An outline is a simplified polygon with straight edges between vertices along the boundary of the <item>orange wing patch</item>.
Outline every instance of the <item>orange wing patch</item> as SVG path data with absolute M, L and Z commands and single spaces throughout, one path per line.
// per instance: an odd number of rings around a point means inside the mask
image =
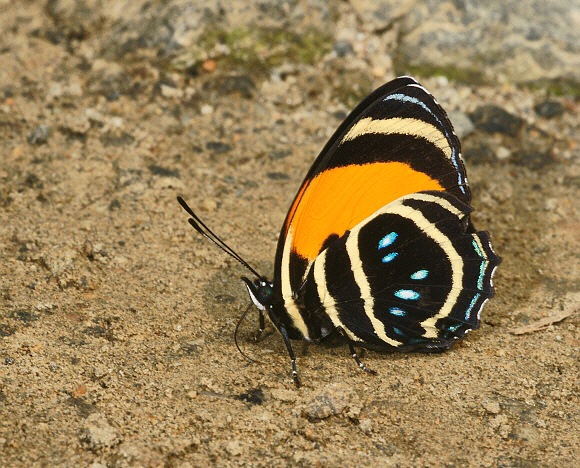
M 301 189 L 291 208 L 286 229 L 292 240 L 292 250 L 310 262 L 316 258 L 325 240 L 332 234 L 337 234 L 339 237 L 383 206 L 407 194 L 425 190 L 445 190 L 438 181 L 421 172 L 415 171 L 405 163 L 397 162 L 379 162 L 371 164 L 353 165 L 329 169 L 321 173 Z

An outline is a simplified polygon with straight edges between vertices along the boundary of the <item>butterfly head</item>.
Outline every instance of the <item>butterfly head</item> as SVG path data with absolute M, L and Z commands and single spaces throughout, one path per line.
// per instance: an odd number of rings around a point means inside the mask
M 252 281 L 246 277 L 242 277 L 252 301 L 260 310 L 265 311 L 271 307 L 274 297 L 274 284 L 263 278 L 258 278 Z

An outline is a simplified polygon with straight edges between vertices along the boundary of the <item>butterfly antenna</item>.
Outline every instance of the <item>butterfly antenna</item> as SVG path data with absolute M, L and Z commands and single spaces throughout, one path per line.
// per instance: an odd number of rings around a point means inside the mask
M 254 303 L 250 303 L 249 305 L 238 321 L 235 330 L 234 335 L 234 339 L 235 345 L 239 352 L 247 359 L 251 362 L 258 363 L 260 362 L 251 358 L 244 353 L 241 349 L 238 343 L 238 339 L 237 339 L 239 327 L 249 311 L 253 304 Z
M 193 211 L 182 198 L 178 196 L 177 199 L 180 204 L 183 208 L 191 217 L 188 221 L 191 226 L 202 235 L 244 266 L 255 275 L 258 279 L 262 279 L 262 276 L 232 249 L 213 232 Z

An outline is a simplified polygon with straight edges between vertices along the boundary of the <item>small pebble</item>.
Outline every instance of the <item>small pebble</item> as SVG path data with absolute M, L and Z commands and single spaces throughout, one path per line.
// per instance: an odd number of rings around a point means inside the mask
M 345 57 L 345 56 L 350 54 L 354 54 L 354 52 L 353 48 L 351 44 L 348 40 L 339 40 L 334 43 L 334 44 L 333 48 L 336 53 L 338 57 Z
M 94 253 L 93 244 L 88 240 L 86 240 L 83 245 L 82 248 L 82 252 L 84 256 L 90 259 L 92 259 L 94 255 Z
M 208 212 L 212 212 L 216 210 L 217 206 L 217 202 L 215 200 L 211 199 L 205 199 L 200 203 L 200 208 L 204 211 Z
M 225 449 L 231 456 L 239 456 L 242 452 L 242 448 L 240 442 L 237 440 L 231 440 L 225 444 Z
M 231 146 L 228 144 L 222 142 L 216 141 L 211 141 L 206 143 L 206 148 L 211 151 L 217 154 L 219 154 L 227 152 L 231 150 Z
M 366 434 L 370 434 L 372 431 L 373 426 L 372 422 L 369 418 L 365 418 L 360 420 L 359 424 L 359 428 Z
M 485 400 L 487 401 L 482 402 L 482 407 L 488 412 L 492 414 L 499 414 L 501 409 L 499 403 L 495 401 L 489 401 Z
M 342 413 L 357 397 L 350 386 L 340 383 L 335 383 L 324 388 L 315 396 L 307 404 L 304 410 L 304 415 L 309 419 L 313 420 L 324 419 L 330 416 Z
M 163 97 L 170 98 L 180 98 L 184 95 L 183 90 L 175 87 L 164 84 L 161 84 L 160 87 L 161 94 Z
M 51 134 L 51 128 L 47 125 L 38 125 L 28 136 L 27 140 L 29 144 L 34 145 L 41 145 L 47 143 L 48 139 Z
M 214 107 L 208 104 L 204 104 L 206 105 L 202 105 L 200 111 L 202 115 L 208 115 L 213 113 L 214 111 Z
M 534 111 L 540 116 L 549 119 L 560 116 L 562 115 L 564 111 L 563 107 L 561 103 L 557 101 L 548 100 L 534 106 Z
M 499 146 L 496 150 L 496 155 L 497 159 L 502 160 L 508 159 L 511 155 L 511 151 L 509 149 L 502 146 Z
M 93 413 L 88 416 L 80 435 L 80 439 L 82 443 L 92 450 L 98 450 L 107 447 L 112 447 L 118 444 L 121 440 L 119 435 L 115 430 L 108 422 L 105 416 L 104 416 L 99 413 Z
M 519 117 L 508 112 L 504 109 L 498 106 L 492 105 L 484 105 L 479 107 L 473 112 L 469 116 L 476 127 L 485 132 L 492 134 L 497 133 L 515 137 L 524 124 L 524 120 Z
M 211 72 L 215 70 L 217 66 L 217 64 L 215 60 L 206 60 L 202 65 L 202 67 L 204 71 Z
M 558 205 L 558 199 L 554 198 L 550 198 L 544 201 L 544 210 L 547 211 L 553 211 Z

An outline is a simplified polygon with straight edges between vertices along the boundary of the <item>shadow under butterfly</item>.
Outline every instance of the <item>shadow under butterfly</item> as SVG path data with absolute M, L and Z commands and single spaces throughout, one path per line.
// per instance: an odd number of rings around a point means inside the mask
M 294 383 L 300 385 L 291 340 L 319 342 L 336 333 L 342 336 L 359 368 L 374 373 L 362 364 L 354 346 L 380 351 L 411 351 L 436 352 L 445 350 L 470 330 L 478 328 L 483 307 L 494 292 L 492 278 L 501 258 L 493 251 L 488 232 L 476 230 L 471 221 L 471 195 L 458 139 L 445 112 L 429 92 L 411 77 L 399 77 L 376 89 L 351 112 L 334 133 L 310 168 L 289 210 L 281 230 L 275 258 L 274 280 L 269 282 L 208 228 L 180 196 L 178 201 L 191 217 L 188 222 L 200 233 L 242 264 L 255 276 L 254 281 L 242 276 L 252 302 L 259 310 L 258 338 L 264 329 L 266 315 L 280 333 L 290 356 Z M 238 322 L 237 330 L 249 307 Z

